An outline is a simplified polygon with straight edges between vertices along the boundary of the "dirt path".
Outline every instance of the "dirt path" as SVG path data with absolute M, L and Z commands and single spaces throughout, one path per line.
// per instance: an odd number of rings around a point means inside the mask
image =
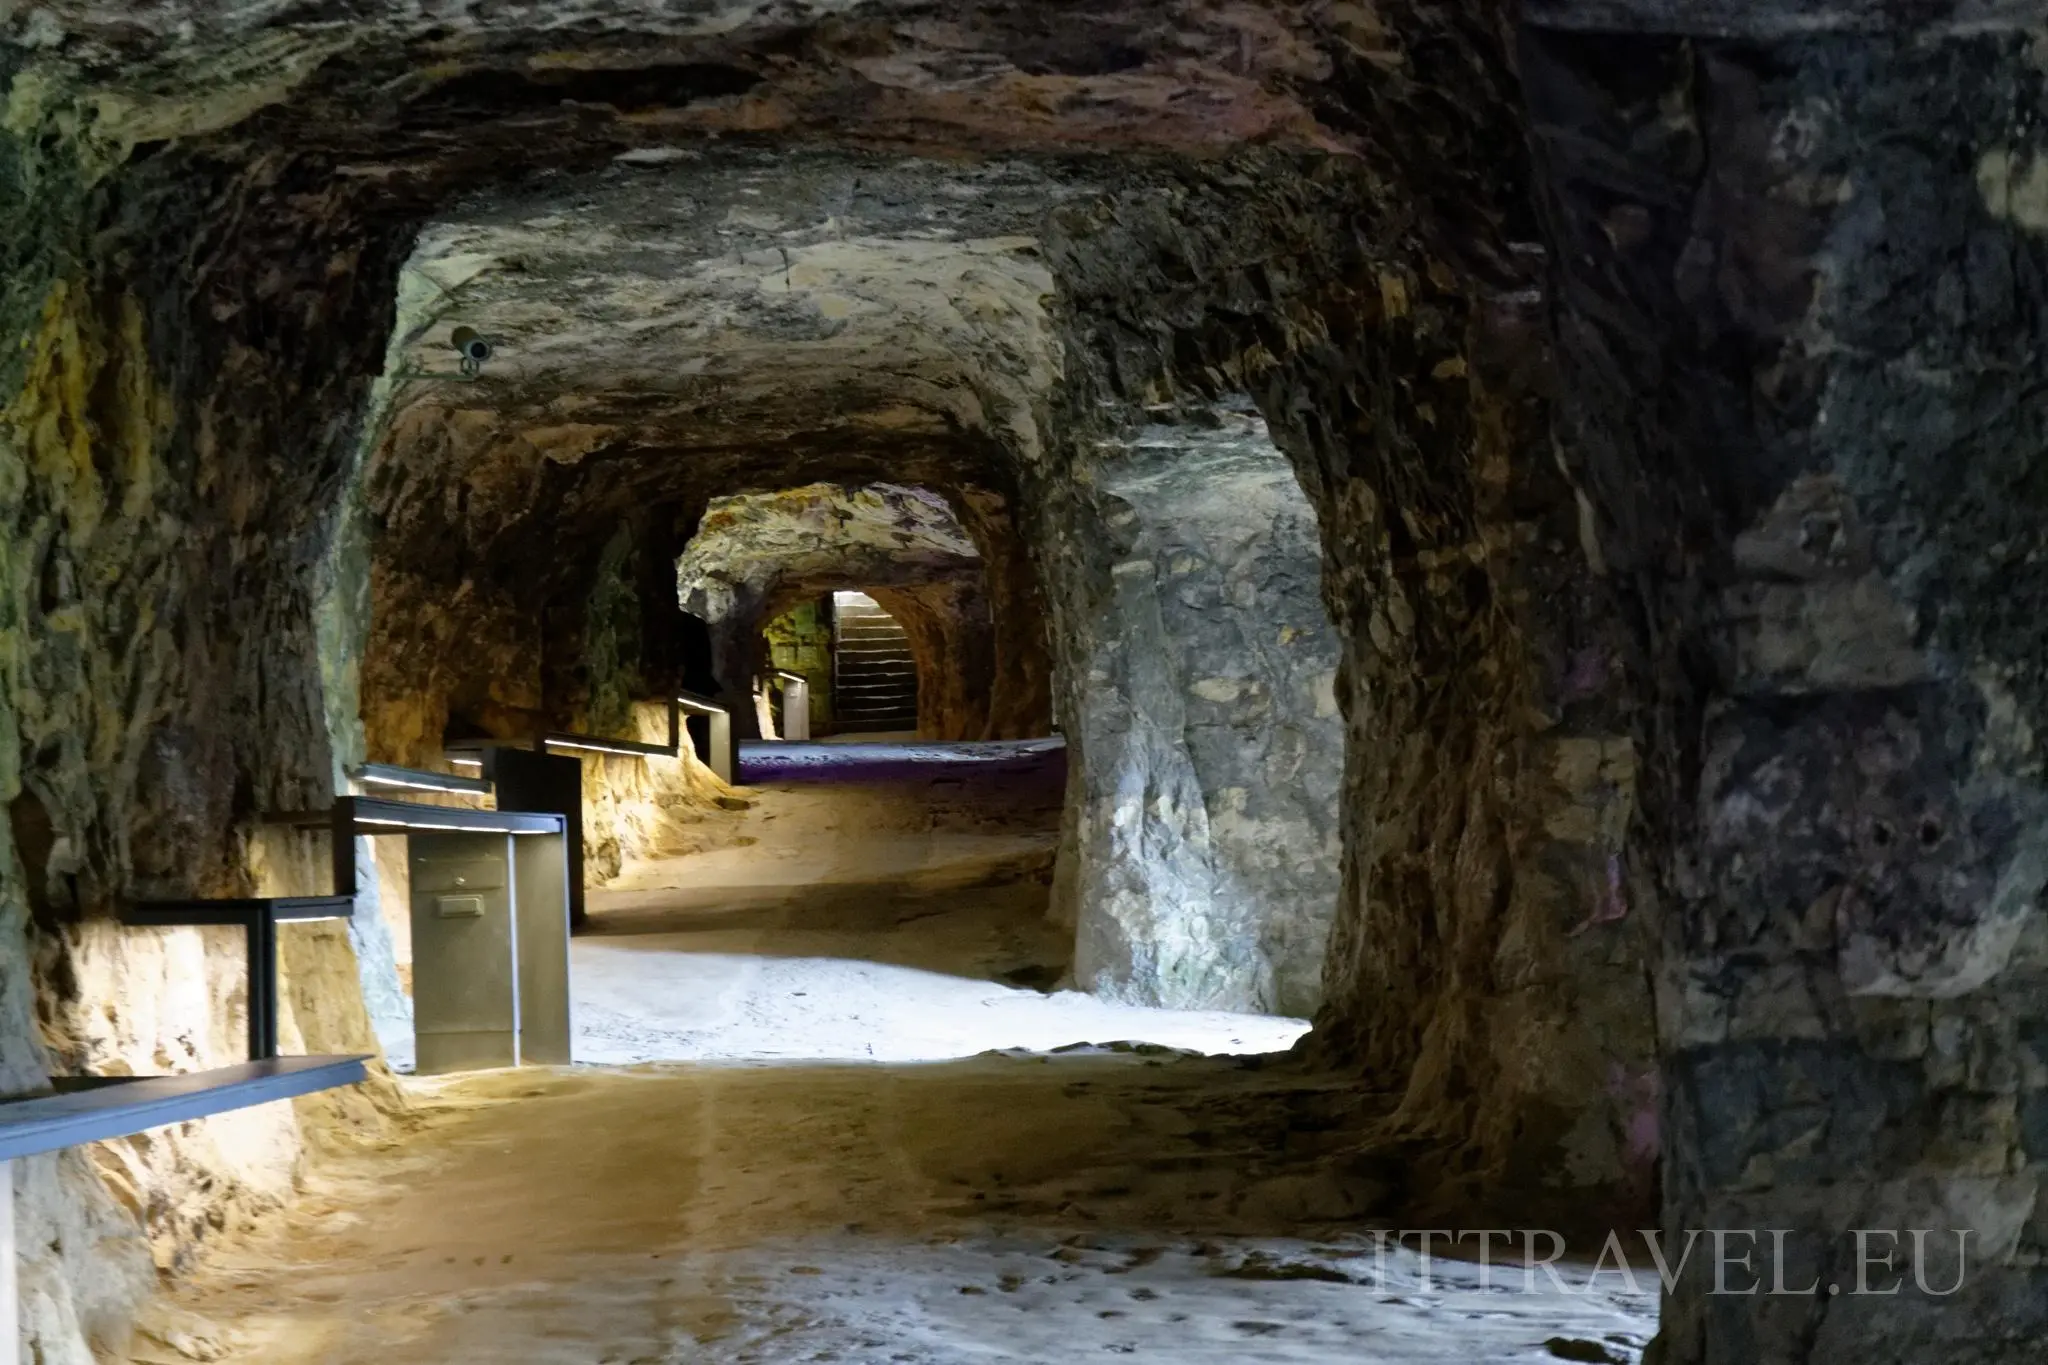
M 1435 1263 L 1428 1286 L 1406 1251 L 1376 1262 L 1371 1240 L 1356 1229 L 1313 1241 L 1245 1234 L 1307 1216 L 1340 1214 L 1359 1193 L 1327 1179 L 1261 1171 L 1262 1156 L 1213 1139 L 1231 1114 L 1274 1109 L 1277 1080 L 1212 1061 L 1118 1054 L 987 1058 L 925 1067 L 740 1065 L 475 1076 L 433 1088 L 416 1133 L 392 1152 L 355 1157 L 323 1173 L 282 1223 L 217 1250 L 175 1299 L 189 1355 L 157 1345 L 134 1358 L 334 1365 L 470 1362 L 595 1365 L 827 1361 L 1045 1365 L 1107 1354 L 1159 1362 L 1528 1362 L 1561 1358 L 1545 1343 L 1564 1337 L 1629 1361 L 1648 1335 L 1653 1303 L 1615 1292 L 1522 1294 L 1519 1273 L 1479 1294 L 1470 1268 Z
M 1045 1365 L 1110 1356 L 1175 1365 L 1633 1361 L 1653 1329 L 1654 1300 L 1612 1285 L 1584 1294 L 1510 1275 L 1482 1292 L 1469 1268 L 1378 1250 L 1361 1218 L 1386 1204 L 1392 1186 L 1342 1150 L 1356 1082 L 1301 1074 L 1292 1062 L 1187 1055 L 1153 1047 L 984 1052 L 1136 1037 L 1237 1051 L 1286 1046 L 1299 1023 L 1149 1011 L 1013 985 L 1006 978 L 1059 972 L 1063 937 L 1042 924 L 1057 782 L 984 789 L 950 778 L 841 788 L 795 781 L 755 792 L 741 847 L 636 869 L 592 903 L 596 932 L 575 944 L 582 1055 L 623 1062 L 650 1056 L 729 1060 L 488 1073 L 407 1084 L 419 1108 L 406 1136 L 385 1150 L 325 1159 L 290 1212 L 254 1233 L 225 1237 L 159 1308 L 136 1362 L 171 1365 L 197 1359 L 268 1365 L 884 1365 Z

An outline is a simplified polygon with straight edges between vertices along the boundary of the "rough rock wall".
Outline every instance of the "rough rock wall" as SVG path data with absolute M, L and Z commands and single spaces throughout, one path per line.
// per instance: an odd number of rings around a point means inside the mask
M 655 689 L 649 676 L 632 536 L 621 530 L 592 561 L 583 600 L 565 628 L 550 632 L 546 618 L 469 584 L 446 588 L 389 563 L 377 566 L 362 683 L 366 749 L 371 760 L 445 771 L 448 738 L 483 737 L 523 739 L 553 728 L 660 744 L 668 740 L 666 700 L 642 700 Z M 724 786 L 696 760 L 645 759 L 583 755 L 586 884 L 603 885 L 632 858 L 695 850 L 704 839 L 682 828 L 714 817 Z M 404 914 L 402 869 L 384 869 L 381 893 Z M 371 984 L 373 995 L 381 989 L 381 972 Z
M 586 879 L 591 886 L 603 884 L 636 859 L 685 855 L 718 846 L 730 821 L 719 800 L 732 792 L 688 747 L 677 758 L 595 756 L 584 760 L 584 788 Z M 644 703 L 633 706 L 623 737 L 651 743 L 666 743 L 668 718 L 666 704 Z
M 1264 217 L 1247 215 L 1232 186 L 1194 180 L 1119 202 L 1114 219 L 1070 213 L 1048 250 L 1069 308 L 1085 319 L 1068 366 L 1078 431 L 1106 408 L 1140 413 L 1165 399 L 1240 389 L 1252 393 L 1317 513 L 1326 608 L 1342 645 L 1337 694 L 1345 719 L 1344 872 L 1312 1050 L 1331 1065 L 1359 1070 L 1388 1112 L 1361 1141 L 1404 1156 L 1410 1200 L 1497 1207 L 1510 1192 L 1531 1217 L 1638 1218 L 1652 1197 L 1659 1136 L 1649 972 L 1654 920 L 1628 846 L 1634 780 L 1621 642 L 1578 532 L 1578 506 L 1548 437 L 1546 350 L 1532 253 L 1497 247 L 1483 285 L 1401 230 L 1351 212 L 1385 188 L 1353 167 L 1300 162 L 1258 176 Z M 1471 125 L 1430 125 L 1448 186 L 1500 135 L 1485 101 L 1473 101 Z M 1502 80 L 1500 69 L 1480 63 L 1461 78 Z
M 357 680 L 366 753 L 371 760 L 441 770 L 449 738 L 527 739 L 551 729 L 666 742 L 666 701 L 654 703 L 698 660 L 672 637 L 678 613 L 672 583 L 650 590 L 646 561 L 667 546 L 662 519 L 652 514 L 618 519 L 596 540 L 562 552 L 569 564 L 523 575 L 504 568 L 498 518 L 484 513 L 492 478 L 507 475 L 491 453 L 505 437 L 492 423 L 432 422 L 417 408 L 397 412 L 373 439 L 360 497 L 386 530 L 370 547 L 359 633 L 362 663 Z M 585 758 L 585 873 L 590 885 L 601 885 L 641 851 L 689 844 L 670 827 L 714 809 L 713 800 L 677 762 Z M 383 894 L 403 912 L 403 869 L 385 868 Z M 462 525 L 460 537 L 427 537 L 416 529 L 421 522 Z M 528 485 L 516 477 L 498 500 L 517 506 Z M 446 483 L 432 472 L 438 458 L 464 476 Z
M 312 804 L 331 794 L 337 777 L 312 610 L 335 484 L 352 448 L 350 424 L 328 417 L 357 410 L 387 326 L 395 254 L 351 215 L 345 195 L 295 181 L 291 166 L 237 167 L 173 155 L 117 178 L 106 147 L 64 135 L 64 91 L 15 79 L 0 142 L 0 213 L 10 224 L 0 268 L 0 559 L 0 798 L 10 813 L 0 840 L 0 929 L 6 932 L 4 1090 L 36 1090 L 49 1068 L 152 1069 L 220 1063 L 240 1055 L 239 947 L 194 931 L 151 935 L 117 929 L 109 915 L 118 896 L 304 890 L 325 860 L 267 851 L 257 812 Z M 85 1339 L 116 1345 L 149 1263 L 177 1265 L 213 1225 L 279 1201 L 307 1139 L 377 1122 L 371 1100 L 357 1094 L 173 1129 L 94 1149 L 102 1180 L 84 1179 L 85 1153 L 29 1162 L 18 1174 L 27 1342 L 47 1360 L 82 1360 Z M 346 934 L 317 928 L 291 936 L 283 958 L 288 1033 L 329 1051 L 374 1048 Z M 287 237 L 304 251 L 260 269 L 249 264 L 277 252 L 282 200 L 305 193 Z
M 398 242 L 463 188 L 545 164 L 643 166 L 692 161 L 706 132 L 865 137 L 898 150 L 1218 152 L 1259 141 L 1277 152 L 1244 164 L 1091 157 L 1081 170 L 888 168 L 759 157 L 723 182 L 708 156 L 643 209 L 506 203 L 510 230 L 445 243 L 443 289 L 465 310 L 538 279 L 552 292 L 510 300 L 508 365 L 422 411 L 421 426 L 462 428 L 463 441 L 421 446 L 401 519 L 367 526 L 407 569 L 435 569 L 422 606 L 469 582 L 493 593 L 543 560 L 587 565 L 625 514 L 652 499 L 691 503 L 678 471 L 739 487 L 768 450 L 798 476 L 997 490 L 989 451 L 1032 458 L 1062 360 L 1103 368 L 1076 400 L 1143 405 L 1173 386 L 1251 388 L 1281 428 L 1311 427 L 1265 379 L 1282 358 L 1401 314 L 1372 266 L 1398 257 L 1406 298 L 1491 262 L 1496 198 L 1517 188 L 1509 101 L 1486 54 L 1494 6 L 1165 4 L 969 5 L 949 24 L 908 23 L 901 7 L 516 5 L 429 16 L 407 3 L 218 6 L 66 0 L 0 19 L 36 67 L 7 91 L 4 366 L 57 349 L 90 357 L 56 388 L 114 439 L 75 440 L 38 415 L 30 456 L 7 452 L 11 552 L 93 479 L 150 468 L 92 555 L 23 557 L 10 565 L 7 713 L 24 715 L 18 747 L 43 816 L 23 807 L 35 885 L 76 877 L 95 906 L 133 863 L 168 888 L 209 889 L 247 881 L 226 827 L 255 809 L 325 798 L 344 755 L 348 664 L 314 628 L 327 526 L 357 453 L 350 435 L 389 323 Z M 1343 344 L 1319 358 L 1374 399 L 1370 436 L 1339 391 L 1309 406 L 1329 421 L 1287 442 L 1320 513 L 1347 662 L 1368 678 L 1370 607 L 1385 562 L 1423 579 L 1396 518 L 1361 494 L 1417 459 L 1451 473 L 1412 481 L 1425 513 L 1466 468 L 1457 384 L 1422 378 L 1455 358 L 1455 342 L 1358 372 Z M 1444 901 L 1445 952 L 1418 935 L 1383 1005 L 1370 975 L 1333 977 L 1334 1018 L 1386 1023 L 1384 1050 L 1367 1027 L 1336 1029 L 1337 1055 L 1433 1101 L 1455 1134 L 1489 1069 L 1417 1071 L 1417 1035 L 1438 1017 L 1470 1018 L 1502 991 L 1483 971 L 1443 981 L 1477 960 L 1493 918 L 1486 900 Z M 1373 835 L 1410 792 L 1397 783 L 1371 790 L 1354 829 L 1348 919 L 1404 933 L 1438 911 L 1429 896 L 1453 854 L 1406 844 L 1391 898 Z M 124 459 L 138 371 L 105 346 L 37 343 L 56 281 L 72 284 L 56 326 L 103 339 L 131 294 L 169 410 L 149 461 Z M 1031 620 L 1020 544 L 984 533 L 1016 510 L 994 492 L 963 495 L 997 620 Z M 1005 628 L 998 635 L 994 727 L 1026 727 L 1045 642 Z M 1439 653 L 1383 644 L 1389 678 L 1488 663 L 1446 631 Z M 1462 752 L 1432 811 L 1495 788 Z M 640 348 L 638 325 L 676 299 L 716 306 L 672 308 L 679 346 Z M 1074 197 L 1093 201 L 1061 240 L 1017 231 Z M 600 219 L 663 226 L 677 247 L 582 228 Z M 78 135 L 121 184 L 60 164 Z M 407 341 L 448 364 L 444 319 Z M 741 202 L 765 180 L 784 197 L 768 218 Z M 423 746 L 432 715 L 377 724 Z M 1385 735 L 1354 718 L 1354 769 Z M 1058 347 L 1046 301 L 1057 292 L 1074 345 Z M 1479 688 L 1446 690 L 1433 716 L 1454 716 Z M 465 294 L 462 271 L 496 267 L 490 288 Z M 1449 1056 L 1488 1061 L 1468 1027 Z M 690 380 L 664 403 L 654 379 Z M 585 270 L 594 254 L 635 268 Z
M 1983 1198 L 1983 1227 L 2011 1225 L 2034 1169 L 2040 1121 L 2029 1005 L 2002 996 L 2038 959 L 2030 921 L 1997 888 L 2023 881 L 2031 735 L 2040 729 L 2030 385 L 2041 215 L 2030 36 L 1999 29 L 2021 6 L 1527 0 L 1534 21 L 1670 35 L 1534 43 L 1523 55 L 1543 147 L 1569 387 L 1580 406 L 1553 449 L 1537 384 L 1527 393 L 1487 355 L 1488 295 L 1528 291 L 1517 91 L 1496 49 L 1504 6 L 1479 3 L 962 6 L 958 23 L 908 24 L 897 7 L 46 5 L 0 22 L 50 57 L 8 92 L 3 370 L 62 351 L 10 440 L 5 701 L 33 796 L 9 826 L 32 888 L 114 887 L 135 858 L 167 883 L 240 881 L 221 815 L 331 790 L 317 750 L 321 678 L 306 607 L 315 536 L 382 324 L 395 234 L 353 221 L 360 198 L 395 221 L 552 154 L 691 164 L 647 217 L 668 228 L 705 202 L 671 260 L 584 208 L 514 205 L 503 251 L 461 240 L 441 262 L 553 283 L 523 316 L 534 357 L 575 362 L 481 383 L 429 421 L 502 419 L 519 447 L 491 466 L 441 467 L 418 504 L 451 509 L 412 528 L 424 546 L 500 511 L 499 526 L 541 532 L 531 508 L 560 505 L 590 525 L 506 540 L 457 580 L 484 582 L 540 550 L 577 563 L 681 466 L 721 479 L 775 451 L 806 477 L 979 484 L 959 436 L 999 432 L 1021 457 L 1101 399 L 1123 408 L 1244 387 L 1293 459 L 1323 535 L 1347 726 L 1346 869 L 1320 1046 L 1399 1100 L 1419 1179 L 1561 1173 L 1566 1188 L 1619 1179 L 1641 1157 L 1644 956 L 1707 966 L 1707 1000 L 1665 1013 L 1676 1217 L 1799 1212 L 1826 1163 L 1886 1170 L 1880 1210 L 1907 1191 Z M 1820 740 L 1867 751 L 1915 808 L 1833 831 L 1831 851 L 1761 873 L 1759 897 L 1809 907 L 1802 878 L 1852 888 L 1838 942 L 1814 946 L 1743 918 L 1741 893 L 1689 885 L 1671 869 L 1736 846 L 1692 826 L 1762 783 L 1751 738 L 1784 741 L 1800 788 L 1771 834 L 1836 809 L 1880 806 Z M 1219 151 L 1264 141 L 1276 156 L 1162 168 L 1103 157 L 1113 186 L 998 173 L 985 164 L 945 196 L 926 167 L 754 162 L 785 202 L 753 216 L 696 138 L 705 132 L 829 133 L 897 147 Z M 1847 1328 L 1820 1303 L 1681 1303 L 1672 1316 L 1679 1358 L 1822 1358 Z M 137 371 L 107 342 L 137 299 L 152 375 L 181 416 L 144 461 L 124 459 Z M 1854 535 L 1824 570 L 1786 557 L 1771 511 L 1871 527 L 1866 581 Z M 2032 1284 L 2015 1270 L 1981 1290 L 1979 1358 L 2029 1358 L 2014 1319 Z M 637 332 L 666 299 L 706 299 L 675 349 L 587 345 Z M 1862 848 L 1894 848 L 1947 772 L 1925 869 Z M 572 293 L 600 274 L 563 256 L 630 256 L 606 304 L 579 314 Z M 1930 692 L 1908 698 L 1883 596 L 1899 603 Z M 125 168 L 126 190 L 63 162 L 78 128 Z M 56 72 L 103 72 L 110 88 L 63 108 L 41 107 Z M 1798 998 L 1756 983 L 1817 980 L 1814 1014 L 1718 1023 Z M 124 490 L 119 516 L 64 519 L 80 490 Z M 1925 1353 L 1928 1332 L 1897 1310 L 1887 1339 L 1854 1346 Z M 610 404 L 554 406 L 607 372 L 633 380 Z M 700 382 L 629 432 L 664 371 Z M 1780 1134 L 1820 1132 L 1836 1145 L 1799 1167 Z M 1885 38 L 1885 24 L 1919 12 L 1959 27 Z M 73 441 L 65 412 L 89 411 L 111 440 Z M 1057 222 L 1021 235 L 1006 192 Z M 1069 345 L 1042 345 L 1055 296 Z M 792 399 L 790 355 L 819 381 Z M 1045 401 L 1047 384 L 1071 382 L 1070 409 Z M 238 664 L 235 649 L 264 640 L 264 658 Z
M 963 525 L 979 549 L 984 567 L 981 586 L 986 598 L 990 636 L 986 725 L 979 735 L 963 733 L 958 738 L 1007 739 L 1045 736 L 1052 724 L 1050 621 L 1030 543 L 1021 526 L 1022 516 L 1014 500 L 992 490 L 970 487 L 960 490 L 957 503 Z
M 361 671 L 362 719 L 368 760 L 433 769 L 440 768 L 448 737 L 519 738 L 544 728 L 549 712 L 543 686 L 541 622 L 517 597 L 480 584 L 453 585 L 382 562 L 375 569 L 370 620 Z
M 2048 302 L 2048 156 L 2038 122 L 2048 90 L 2038 29 L 1951 23 L 1945 7 L 1860 14 L 1762 5 L 1706 17 L 1656 5 L 1623 6 L 1631 37 L 1584 30 L 1578 5 L 1538 6 L 1521 51 L 1551 232 L 1568 401 L 1562 447 L 1631 622 L 1644 744 L 1673 758 L 1643 790 L 1665 914 L 1659 996 L 1669 1129 L 1666 1224 L 1675 1227 L 1793 1227 L 1784 1283 L 1857 1285 L 1855 1229 L 1931 1229 L 1923 1251 L 1899 1238 L 1904 1294 L 1717 1296 L 1692 1279 L 1668 1302 L 1660 1362 L 2004 1362 L 2038 1358 L 2048 1322 L 2048 923 L 2048 793 L 2039 738 L 2048 722 L 2048 493 L 2042 365 Z
M 1349 728 L 1345 909 L 1333 938 L 1331 999 L 1313 1044 L 1325 1057 L 1361 1060 L 1372 1075 L 1399 1079 L 1384 1137 L 1401 1142 L 1417 1188 L 1454 1207 L 1513 1198 L 1534 1218 L 1639 1219 L 1652 1199 L 1660 1144 L 1649 986 L 1654 922 L 1630 844 L 1638 773 L 1619 646 L 1548 437 L 1538 334 L 1521 296 L 1476 305 L 1406 273 L 1382 276 L 1379 325 L 1312 349 L 1275 377 L 1267 399 L 1338 544 L 1325 579 L 1347 656 L 1342 689 Z
M 551 724 L 565 728 L 590 703 L 592 658 L 606 676 L 597 687 L 636 661 L 617 659 L 607 620 L 586 633 L 585 622 L 616 597 L 622 568 L 613 522 L 577 555 L 540 554 L 545 542 L 519 519 L 551 452 L 481 414 L 404 405 L 400 388 L 388 385 L 380 394 L 357 491 L 367 523 L 367 595 L 353 629 L 361 634 L 360 709 L 369 757 L 376 761 L 437 768 L 446 736 L 524 738 Z M 408 297 L 438 298 L 414 269 L 401 277 Z M 570 620 L 549 616 L 549 588 L 576 608 Z M 401 311 L 400 338 L 414 326 L 413 305 Z M 395 342 L 386 370 L 403 364 Z M 558 579 L 563 558 L 574 572 Z
M 1055 615 L 1060 704 L 1071 774 L 1053 913 L 1077 927 L 1075 975 L 1087 989 L 1112 997 L 1171 1007 L 1310 1015 L 1321 1000 L 1324 951 L 1337 901 L 1343 734 L 1335 690 L 1337 642 L 1320 605 L 1317 527 L 1290 467 L 1255 416 L 1224 412 L 1213 429 L 1158 427 L 1080 447 L 1045 496 L 1042 556 Z
M 807 680 L 810 733 L 819 737 L 830 733 L 833 710 L 833 675 L 832 634 L 821 598 L 802 602 L 770 620 L 763 629 L 769 648 L 769 663 L 773 668 L 802 675 Z

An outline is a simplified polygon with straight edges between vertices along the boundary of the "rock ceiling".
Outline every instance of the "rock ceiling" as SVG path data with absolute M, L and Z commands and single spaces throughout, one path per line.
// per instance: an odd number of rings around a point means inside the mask
M 763 430 L 856 425 L 889 433 L 934 433 L 1016 423 L 1058 376 L 1060 360 L 1047 304 L 1055 288 L 1034 234 L 1050 208 L 1087 192 L 1087 185 L 1014 162 L 971 166 L 813 154 L 796 160 L 694 154 L 621 164 L 608 173 L 462 206 L 425 230 L 411 264 L 407 295 L 421 301 L 393 358 L 400 403 L 489 410 L 543 429 L 573 427 L 572 446 L 758 444 Z M 449 335 L 462 325 L 484 334 L 497 349 L 472 382 L 462 380 Z
M 856 489 L 814 485 L 774 494 L 744 495 L 714 500 L 677 567 L 681 604 L 703 618 L 720 621 L 739 607 L 756 611 L 764 602 L 792 591 L 903 586 L 951 579 L 980 580 L 981 554 L 944 500 L 921 490 L 885 485 Z
M 992 0 L 946 8 L 904 3 L 606 0 L 291 2 L 60 0 L 13 19 L 16 40 L 105 84 L 93 110 L 105 137 L 140 142 L 223 127 L 258 108 L 374 89 L 381 99 L 325 133 L 335 147 L 366 151 L 408 132 L 432 141 L 477 113 L 538 128 L 600 108 L 615 110 L 653 136 L 861 129 L 878 141 L 982 146 L 1144 144 L 1198 151 L 1268 140 L 1307 146 L 1340 145 L 1310 109 L 1313 88 L 1332 73 L 1332 50 L 1390 61 L 1391 41 L 1368 6 L 1222 3 L 1037 4 Z

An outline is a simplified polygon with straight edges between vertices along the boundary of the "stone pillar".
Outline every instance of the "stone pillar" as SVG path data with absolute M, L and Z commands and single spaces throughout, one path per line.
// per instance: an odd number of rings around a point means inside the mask
M 1286 461 L 1255 418 L 1227 414 L 1218 429 L 1158 428 L 1075 452 L 1076 477 L 1063 481 L 1045 520 L 1045 554 L 1072 777 L 1055 912 L 1077 923 L 1076 976 L 1098 994 L 1159 1005 L 1308 1015 L 1320 1001 L 1323 955 L 1339 889 L 1338 805 L 1344 738 L 1334 690 L 1338 647 L 1319 600 L 1320 563 L 1315 518 Z
M 1929 6 L 1909 30 L 1898 5 L 1545 0 L 1526 9 L 1520 54 L 1550 243 L 1563 367 L 1562 453 L 1586 500 L 1586 523 L 1636 632 L 1644 746 L 1657 765 L 1642 783 L 1665 905 L 1659 1011 L 1665 1095 L 1665 1234 L 1728 1228 L 1763 1275 L 1758 1293 L 1716 1292 L 1712 1264 L 1694 1264 L 1667 1300 L 1660 1365 L 2038 1360 L 2048 1322 L 2048 1210 L 2040 1196 L 2048 1161 L 2048 796 L 2037 738 L 2048 724 L 2048 382 L 2048 149 L 2043 39 L 1998 19 L 2018 6 Z M 1756 1277 L 1732 1267 L 1723 1284 L 1740 1291 Z
M 969 487 L 955 493 L 954 504 L 963 526 L 974 539 L 983 561 L 983 587 L 990 620 L 990 681 L 987 726 L 976 738 L 995 740 L 1044 737 L 1051 727 L 1051 675 L 1046 610 L 1037 573 L 1010 500 L 993 491 Z
M 990 613 L 979 581 L 955 579 L 897 588 L 874 587 L 871 595 L 903 626 L 911 645 L 918 669 L 918 734 L 921 739 L 950 741 L 981 740 L 989 729 L 995 647 Z

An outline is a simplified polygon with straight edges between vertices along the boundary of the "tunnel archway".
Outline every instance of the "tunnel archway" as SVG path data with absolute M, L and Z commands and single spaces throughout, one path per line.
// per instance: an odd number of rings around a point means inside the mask
M 490 734 L 617 718 L 689 664 L 656 583 L 714 495 L 817 479 L 944 488 L 1012 555 L 1093 444 L 1249 392 L 1317 514 L 1345 734 L 1343 874 L 1314 1054 L 1353 1082 L 1352 1132 L 1420 1200 L 1639 1209 L 1661 1167 L 1671 1227 L 1787 1221 L 1835 1253 L 1858 1220 L 1967 1223 L 1992 1249 L 1965 1300 L 1848 1306 L 1674 1292 L 1663 1360 L 2009 1358 L 2039 1337 L 2041 787 L 2032 738 L 2045 724 L 2038 621 L 2019 610 L 2042 562 L 2034 327 L 2042 274 L 2032 19 L 2014 9 L 1544 4 L 1115 8 L 1043 17 L 993 4 L 943 26 L 801 6 L 724 23 L 637 4 L 448 19 L 372 2 L 344 26 L 279 7 L 43 5 L 7 17 L 1 375 L 7 827 L 0 1070 L 21 1093 L 66 1070 L 200 1065 L 222 1054 L 239 990 L 196 932 L 139 940 L 112 922 L 120 899 L 325 888 L 326 853 L 266 816 L 331 802 L 366 755 L 431 763 L 453 723 Z M 258 1122 L 262 1143 L 167 1136 L 118 1177 L 173 1265 L 234 1209 L 274 1207 L 309 1143 L 384 1124 L 398 1092 L 383 1084 Z M 29 1172 L 37 1341 L 76 1356 L 93 1325 L 124 1323 L 145 1277 L 69 1263 L 141 1225 L 78 1160 Z M 337 1052 L 365 1045 L 380 950 L 369 930 L 325 927 L 286 945 L 287 1034 Z M 992 726 L 1022 725 L 1038 693 L 992 701 Z M 495 343 L 472 374 L 452 343 L 460 326 Z
M 921 674 L 933 675 L 937 641 L 928 637 L 922 650 L 915 646 L 899 601 L 895 611 L 867 591 L 853 589 L 834 592 L 832 599 L 834 690 L 840 702 L 840 726 L 845 733 L 915 734 L 930 686 L 921 686 Z
M 763 631 L 788 610 L 808 603 L 814 630 L 826 632 L 814 645 L 812 693 L 828 720 L 838 654 L 836 594 L 871 588 L 907 631 L 889 662 L 912 669 L 916 685 L 911 713 L 893 717 L 894 728 L 941 740 L 1028 738 L 1047 733 L 1044 623 L 1034 609 L 1041 598 L 1011 524 L 991 519 L 977 538 L 944 494 L 891 484 L 856 488 L 820 484 L 716 499 L 677 562 L 678 590 L 685 607 L 712 622 L 719 669 L 758 696 L 774 658 Z M 1000 623 L 992 604 L 1010 602 Z

